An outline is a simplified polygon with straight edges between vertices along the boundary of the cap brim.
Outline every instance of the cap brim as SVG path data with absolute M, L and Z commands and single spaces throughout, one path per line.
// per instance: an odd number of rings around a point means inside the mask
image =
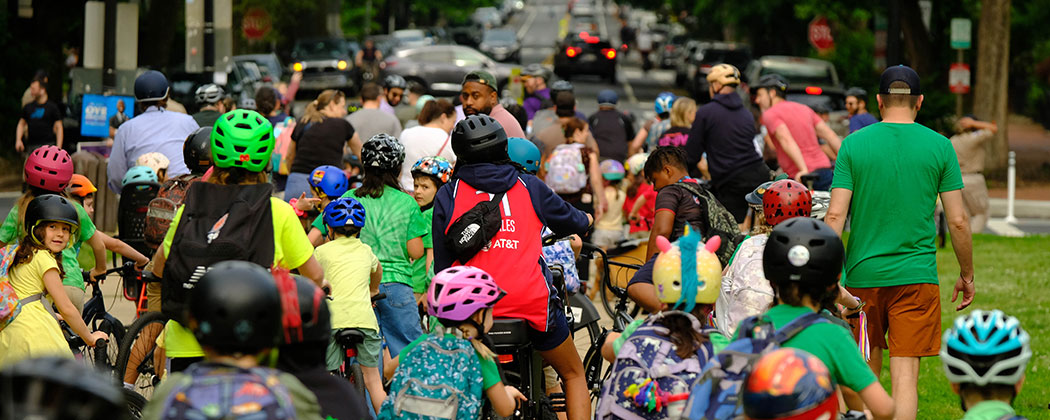
M 748 193 L 745 197 L 745 200 L 750 204 L 756 205 L 760 205 L 763 204 L 762 199 L 763 198 L 753 192 L 750 192 L 752 193 Z

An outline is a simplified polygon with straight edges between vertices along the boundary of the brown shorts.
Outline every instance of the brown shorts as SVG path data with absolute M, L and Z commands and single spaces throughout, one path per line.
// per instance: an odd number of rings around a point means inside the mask
M 846 288 L 854 295 L 866 302 L 864 309 L 867 319 L 870 342 L 873 352 L 876 348 L 889 349 L 890 357 L 919 357 L 934 356 L 939 353 L 941 345 L 941 311 L 939 285 L 926 283 L 896 286 L 872 288 Z M 855 336 L 858 336 L 859 321 L 856 317 L 850 321 Z

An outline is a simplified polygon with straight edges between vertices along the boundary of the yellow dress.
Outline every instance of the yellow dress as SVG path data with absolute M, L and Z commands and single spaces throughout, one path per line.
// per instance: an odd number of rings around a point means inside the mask
M 10 325 L 0 331 L 0 368 L 16 363 L 24 359 L 46 356 L 74 357 L 56 319 L 49 314 L 43 305 L 42 299 L 23 306 L 21 311 Z M 58 269 L 58 263 L 52 254 L 44 250 L 38 250 L 29 263 L 24 263 L 9 271 L 9 280 L 19 297 L 24 298 L 37 293 L 46 293 L 43 276 L 48 269 Z

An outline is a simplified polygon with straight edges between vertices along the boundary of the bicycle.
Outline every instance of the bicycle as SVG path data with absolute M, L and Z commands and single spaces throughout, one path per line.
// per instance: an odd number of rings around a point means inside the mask
M 165 363 L 165 356 L 162 348 L 156 344 L 157 339 L 164 330 L 168 320 L 167 316 L 160 312 L 142 312 L 128 329 L 118 351 L 114 368 L 115 375 L 125 387 L 147 399 L 151 398 L 154 390 L 163 376 Z M 137 308 L 145 306 L 145 283 L 159 282 L 159 280 L 149 272 L 143 274 L 133 273 L 142 280 L 141 294 L 137 300 Z
M 116 318 L 107 312 L 104 303 L 104 297 L 100 287 L 100 282 L 104 280 L 109 274 L 133 268 L 133 263 L 128 263 L 108 270 L 103 273 L 93 277 L 87 271 L 83 271 L 84 280 L 86 285 L 91 287 L 91 297 L 84 304 L 81 315 L 84 322 L 91 331 L 101 331 L 106 333 L 110 338 L 92 347 L 87 345 L 72 329 L 65 321 L 59 321 L 66 335 L 66 340 L 77 359 L 81 360 L 86 359 L 98 368 L 113 369 L 116 363 L 118 348 L 126 332 L 124 325 Z M 105 351 L 98 351 L 103 347 Z
M 334 337 L 335 342 L 341 346 L 344 351 L 344 361 L 336 373 L 340 376 L 348 380 L 354 388 L 359 392 L 361 396 L 367 400 L 365 393 L 365 386 L 362 369 L 360 365 L 357 361 L 358 352 L 357 347 L 363 343 L 365 337 L 363 332 L 356 328 L 344 328 L 335 330 Z M 371 301 L 374 305 L 376 301 L 381 300 L 386 298 L 385 293 L 379 293 L 371 297 Z

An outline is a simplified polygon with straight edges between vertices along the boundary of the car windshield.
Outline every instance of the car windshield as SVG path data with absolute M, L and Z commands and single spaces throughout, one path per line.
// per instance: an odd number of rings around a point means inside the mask
M 413 31 L 399 31 L 394 33 L 394 36 L 399 40 L 403 42 L 418 42 L 424 40 L 424 35 L 422 31 L 415 30 Z
M 516 35 L 513 31 L 499 30 L 489 30 L 491 31 L 486 31 L 483 38 L 485 42 L 512 42 L 516 41 Z
M 314 57 L 337 58 L 345 57 L 348 55 L 344 41 L 335 39 L 331 40 L 305 41 L 296 44 L 293 54 L 297 57 Z
M 700 60 L 702 64 L 710 64 L 727 63 L 735 66 L 741 69 L 747 66 L 747 65 L 750 60 L 750 54 L 745 50 L 731 50 L 711 49 L 702 52 L 702 59 Z
M 815 64 L 799 62 L 798 63 L 778 62 L 768 62 L 763 64 L 760 75 L 773 74 L 778 74 L 785 77 L 790 84 L 800 84 L 813 85 L 834 86 L 836 83 L 833 73 L 832 67 L 824 64 Z

